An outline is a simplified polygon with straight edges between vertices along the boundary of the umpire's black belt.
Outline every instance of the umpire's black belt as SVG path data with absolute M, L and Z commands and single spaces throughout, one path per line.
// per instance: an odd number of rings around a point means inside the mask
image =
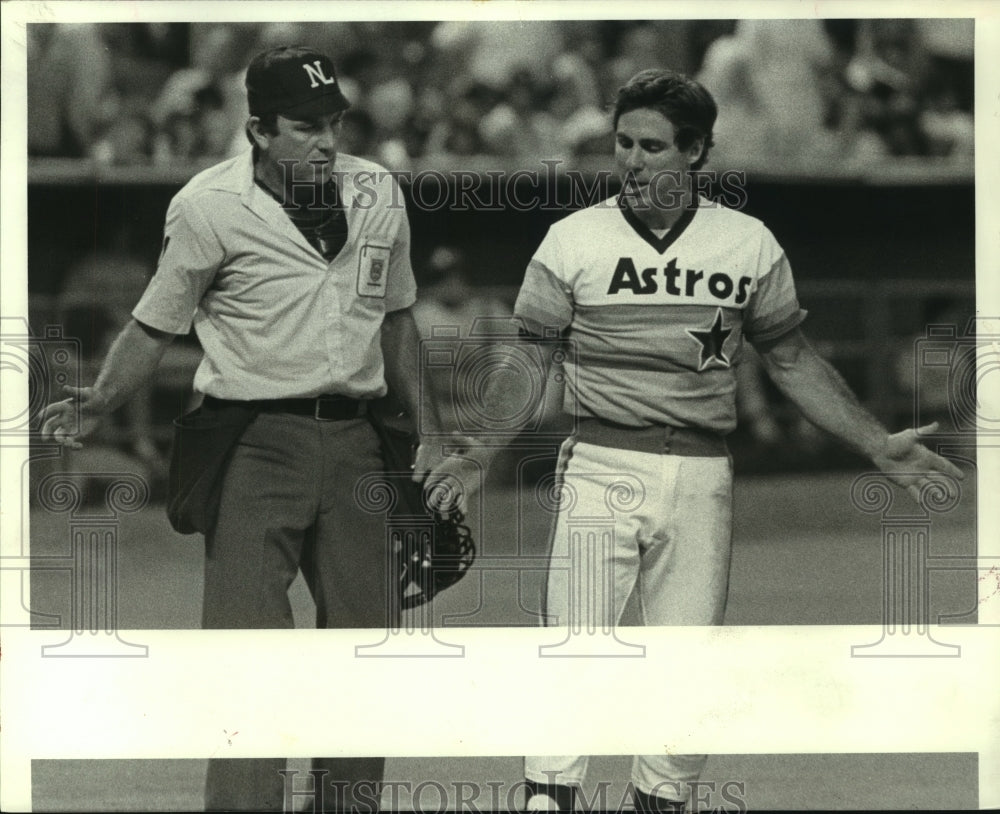
M 343 421 L 362 417 L 366 415 L 368 401 L 339 395 L 321 395 L 317 397 L 255 400 L 241 403 L 254 406 L 259 412 L 291 414 L 308 417 L 321 421 Z M 227 401 L 206 395 L 204 402 L 210 406 L 224 406 Z
M 580 417 L 575 435 L 577 441 L 606 447 L 658 454 L 668 454 L 691 457 L 726 457 L 730 454 L 724 436 L 705 429 L 657 425 L 645 427 L 632 427 L 596 418 Z

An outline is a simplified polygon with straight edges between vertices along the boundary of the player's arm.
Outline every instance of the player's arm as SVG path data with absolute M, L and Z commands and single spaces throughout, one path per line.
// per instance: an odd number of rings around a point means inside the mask
M 112 344 L 94 386 L 80 388 L 67 386 L 62 389 L 68 398 L 48 405 L 42 412 L 41 437 L 75 449 L 82 447 L 80 440 L 91 434 L 106 416 L 131 399 L 152 377 L 174 335 L 157 330 L 132 318 Z
M 939 472 L 961 479 L 964 475 L 954 464 L 924 447 L 918 440 L 917 431 L 910 429 L 891 435 L 873 415 L 862 406 L 853 392 L 831 365 L 819 355 L 797 326 L 777 339 L 755 344 L 768 374 L 782 393 L 797 405 L 805 417 L 855 451 L 865 456 L 917 499 L 933 473 Z M 933 432 L 938 426 L 934 424 L 920 428 L 919 432 Z

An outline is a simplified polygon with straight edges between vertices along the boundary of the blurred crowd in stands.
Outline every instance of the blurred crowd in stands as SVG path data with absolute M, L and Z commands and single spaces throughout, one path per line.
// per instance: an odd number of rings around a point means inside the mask
M 29 154 L 36 156 L 84 157 L 115 164 L 155 164 L 226 157 L 246 148 L 244 70 L 254 53 L 278 44 L 307 44 L 333 54 L 344 90 L 354 104 L 345 120 L 342 150 L 372 157 L 396 170 L 433 157 L 487 155 L 564 160 L 611 153 L 613 138 L 608 108 L 618 86 L 639 69 L 660 65 L 696 76 L 714 93 L 720 108 L 713 165 L 774 159 L 792 162 L 864 161 L 889 156 L 933 156 L 969 159 L 973 148 L 973 21 L 952 19 L 858 20 L 727 20 L 723 21 L 459 21 L 212 24 L 34 24 L 28 26 L 28 86 Z

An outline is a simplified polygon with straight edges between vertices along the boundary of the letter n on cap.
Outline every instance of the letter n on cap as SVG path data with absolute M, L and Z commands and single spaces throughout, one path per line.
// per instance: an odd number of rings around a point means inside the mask
M 323 72 L 320 60 L 317 60 L 311 65 L 305 62 L 302 66 L 306 72 L 310 79 L 311 83 L 310 87 L 315 88 L 319 87 L 319 82 L 325 85 L 330 85 L 335 83 L 335 79 L 326 77 Z

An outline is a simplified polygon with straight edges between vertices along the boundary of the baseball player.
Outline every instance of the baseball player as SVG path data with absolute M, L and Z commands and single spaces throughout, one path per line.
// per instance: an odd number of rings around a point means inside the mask
M 319 627 L 384 627 L 389 621 L 384 520 L 359 508 L 353 491 L 360 476 L 382 469 L 377 437 L 366 416 L 369 402 L 391 389 L 416 411 L 418 335 L 409 309 L 415 299 L 408 220 L 394 181 L 378 165 L 337 151 L 342 116 L 347 106 L 329 56 L 303 47 L 280 47 L 256 56 L 247 72 L 249 150 L 197 175 L 174 197 L 167 212 L 163 247 L 158 269 L 106 359 L 94 386 L 67 390 L 70 398 L 45 409 L 43 434 L 73 448 L 107 415 L 150 379 L 170 341 L 194 327 L 204 351 L 193 388 L 205 397 L 198 416 L 221 429 L 235 409 L 252 408 L 252 417 L 240 437 L 222 479 L 216 520 L 206 534 L 203 628 L 292 628 L 293 618 L 287 590 L 301 568 L 315 601 Z M 205 803 L 209 810 L 282 810 L 284 759 L 210 760 Z M 315 768 L 327 770 L 322 797 L 327 809 L 377 810 L 383 758 L 319 759 Z M 288 676 L 288 704 L 302 704 L 292 671 Z M 329 693 L 339 693 L 333 676 Z
M 956 466 L 920 445 L 912 429 L 891 436 L 860 404 L 835 371 L 812 348 L 798 327 L 806 315 L 797 300 L 789 261 L 769 230 L 758 219 L 714 204 L 693 191 L 690 173 L 707 162 L 717 107 L 707 90 L 689 78 L 662 70 L 646 70 L 621 87 L 614 109 L 615 161 L 624 183 L 621 195 L 572 214 L 552 226 L 529 263 L 514 311 L 530 334 L 551 337 L 556 330 L 574 344 L 566 363 L 564 409 L 576 416 L 577 431 L 562 445 L 557 466 L 561 499 L 575 501 L 574 514 L 604 516 L 616 483 L 633 484 L 633 510 L 618 512 L 611 542 L 579 539 L 561 510 L 554 525 L 545 601 L 545 623 L 605 631 L 618 623 L 629 595 L 637 591 L 644 625 L 717 625 L 723 622 L 730 566 L 732 467 L 725 437 L 736 425 L 734 370 L 745 338 L 757 349 L 771 378 L 810 420 L 868 458 L 916 496 L 936 471 L 962 477 Z M 691 782 L 699 777 L 706 756 L 658 754 L 634 757 L 631 781 L 640 811 L 683 811 Z M 528 810 L 570 810 L 587 768 L 586 756 L 527 757 Z M 488 414 L 514 415 L 525 398 L 507 378 L 505 389 L 489 392 Z M 442 460 L 431 478 L 449 473 L 475 483 L 469 462 Z M 483 443 L 467 455 L 486 466 L 499 445 Z

